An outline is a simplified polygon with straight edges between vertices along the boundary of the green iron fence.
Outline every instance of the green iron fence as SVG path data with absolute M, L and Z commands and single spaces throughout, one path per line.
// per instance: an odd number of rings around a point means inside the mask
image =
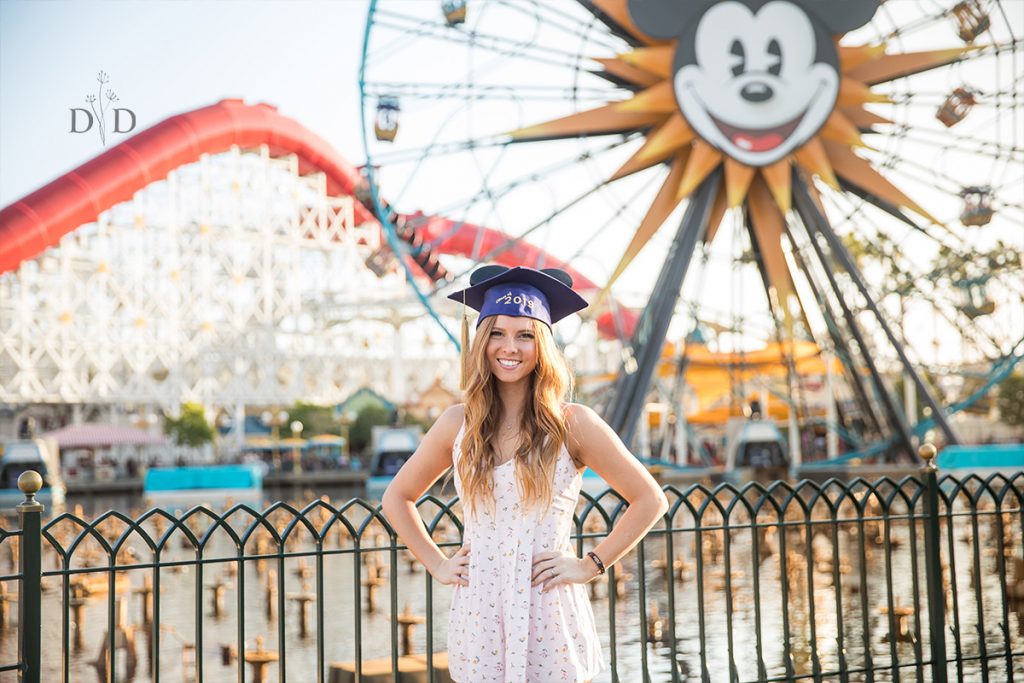
M 708 486 L 665 487 L 671 509 L 634 551 L 589 587 L 610 668 L 596 680 L 629 681 L 1024 681 L 1024 475 L 940 479 L 930 461 L 917 478 Z M 397 682 L 400 669 L 422 668 L 424 680 L 445 680 L 443 640 L 449 588 L 435 583 L 404 550 L 377 506 L 355 498 L 338 507 L 319 499 L 298 507 L 279 502 L 262 511 L 238 504 L 219 514 L 203 506 L 175 514 L 155 508 L 134 517 L 111 510 L 91 520 L 66 512 L 43 522 L 43 507 L 33 499 L 40 482 L 25 477 L 19 530 L 0 530 L 0 550 L 6 549 L 13 572 L 0 577 L 2 614 L 17 593 L 17 642 L 9 628 L 0 629 L 0 680 L 38 681 L 311 681 L 374 680 L 370 668 Z M 574 542 L 581 554 L 608 534 L 627 506 L 612 490 L 593 496 L 583 493 L 575 518 Z M 462 535 L 458 501 L 427 496 L 417 503 L 428 531 L 443 548 L 456 548 Z

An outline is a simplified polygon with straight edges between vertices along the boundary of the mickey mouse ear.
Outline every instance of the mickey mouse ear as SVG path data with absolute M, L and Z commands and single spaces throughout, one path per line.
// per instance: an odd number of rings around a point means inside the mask
M 880 5 L 880 0 L 800 0 L 805 8 L 814 13 L 828 30 L 834 34 L 844 33 L 860 27 L 869 22 Z
M 509 270 L 509 268 L 501 265 L 485 265 L 474 271 L 470 276 L 470 287 L 474 286 L 484 281 L 497 276 Z
M 539 271 L 554 278 L 570 288 L 573 286 L 573 280 L 570 274 L 563 270 L 555 268 L 544 268 Z
M 676 39 L 688 24 L 699 20 L 713 0 L 627 0 L 627 7 L 630 17 L 638 28 L 651 38 L 662 39 Z

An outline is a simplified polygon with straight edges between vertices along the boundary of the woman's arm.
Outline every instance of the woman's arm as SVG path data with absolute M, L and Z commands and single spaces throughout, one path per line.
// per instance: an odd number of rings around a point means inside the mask
M 449 573 L 443 565 L 448 559 L 427 533 L 414 504 L 452 464 L 452 447 L 463 418 L 463 409 L 461 404 L 450 408 L 443 413 L 423 438 L 416 451 L 400 469 L 387 488 L 382 498 L 382 508 L 386 517 L 401 539 L 412 553 L 434 577 L 448 584 Z M 455 578 L 459 579 L 462 573 L 455 571 Z M 457 580 L 464 585 L 469 585 L 464 580 Z
M 628 501 L 629 506 L 608 535 L 593 550 L 607 568 L 631 550 L 668 509 L 668 501 L 660 487 L 643 465 L 630 453 L 614 431 L 590 407 L 572 403 L 568 408 L 569 436 L 567 447 L 574 460 L 583 463 L 592 469 Z M 582 568 L 565 575 L 560 568 L 549 574 L 562 576 L 546 583 L 542 591 L 559 584 L 571 582 L 580 570 L 588 581 L 598 574 L 598 568 L 591 558 L 585 556 L 576 560 Z M 551 565 L 555 553 L 538 554 L 533 579 L 544 581 L 544 570 Z

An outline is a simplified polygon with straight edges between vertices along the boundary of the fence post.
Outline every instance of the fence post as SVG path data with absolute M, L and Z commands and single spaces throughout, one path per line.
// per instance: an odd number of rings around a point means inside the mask
M 45 507 L 35 499 L 35 494 L 42 488 L 43 480 L 39 473 L 30 470 L 21 474 L 18 480 L 18 487 L 27 498 L 17 506 L 21 529 L 21 546 L 19 556 L 20 588 L 18 601 L 19 617 L 19 683 L 39 683 L 41 674 L 41 517 Z
M 921 470 L 925 488 L 924 502 L 925 560 L 932 673 L 931 680 L 935 683 L 947 683 L 947 666 L 945 644 L 945 598 L 942 577 L 940 546 L 938 470 L 935 460 L 937 452 L 933 444 L 923 444 L 919 450 L 919 455 L 926 461 Z

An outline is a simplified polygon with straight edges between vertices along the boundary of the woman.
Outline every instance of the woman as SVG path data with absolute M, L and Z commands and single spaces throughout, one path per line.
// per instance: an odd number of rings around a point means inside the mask
M 439 582 L 454 586 L 449 618 L 448 649 L 450 675 L 459 683 L 536 683 L 588 681 L 606 667 L 584 583 L 595 578 L 634 547 L 668 507 L 660 487 L 591 408 L 564 402 L 571 389 L 571 376 L 552 338 L 551 325 L 587 305 L 571 288 L 571 279 L 564 271 L 486 266 L 473 273 L 469 288 L 450 297 L 480 311 L 475 339 L 469 351 L 464 404 L 452 407 L 440 417 L 383 494 L 383 511 L 406 546 Z M 592 552 L 577 558 L 569 539 L 584 468 L 590 467 L 630 502 L 628 510 Z M 427 535 L 414 504 L 449 467 L 465 510 L 463 546 L 449 559 Z

